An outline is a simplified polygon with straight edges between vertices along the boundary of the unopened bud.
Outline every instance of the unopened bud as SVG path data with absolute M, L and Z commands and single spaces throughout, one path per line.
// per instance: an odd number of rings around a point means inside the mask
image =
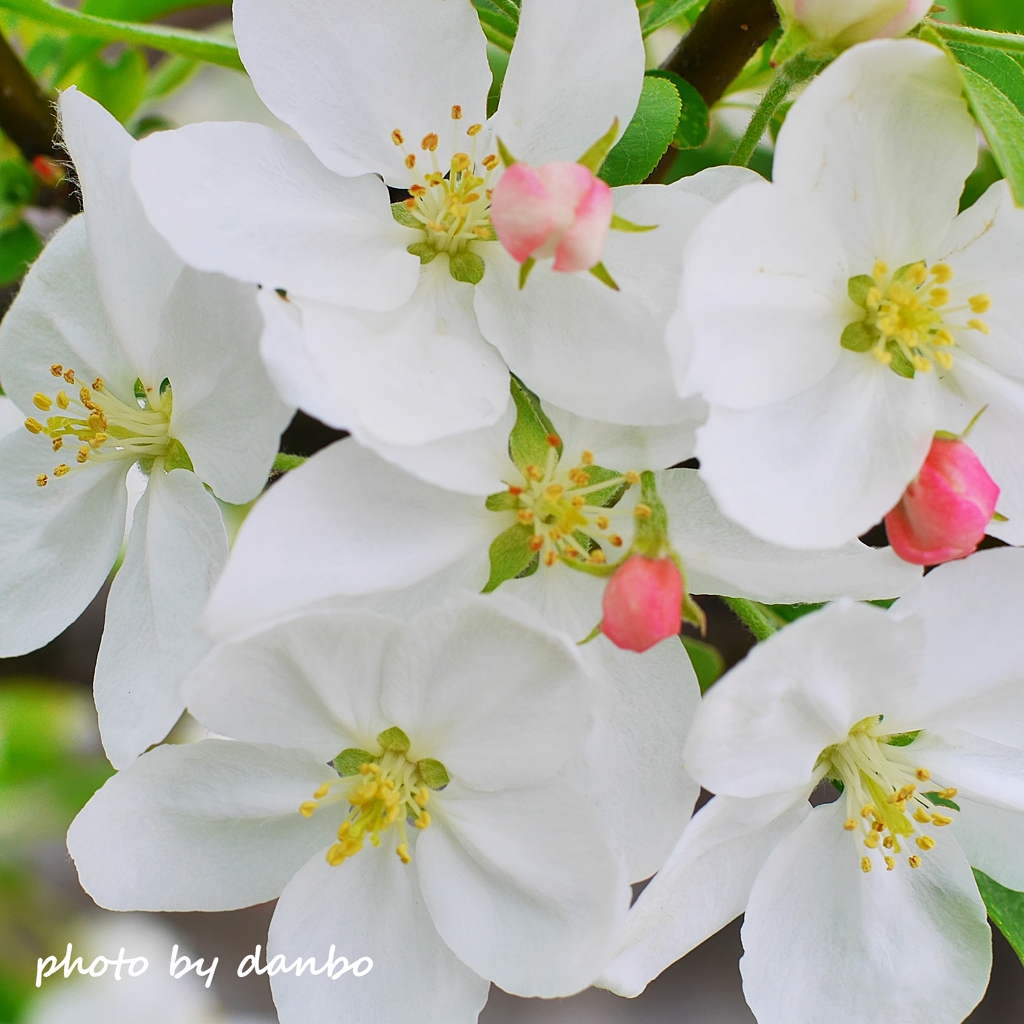
M 600 263 L 612 218 L 613 199 L 610 187 L 580 163 L 554 162 L 535 169 L 519 162 L 508 167 L 492 192 L 491 220 L 500 241 L 517 262 L 554 257 L 553 270 L 561 272 L 574 272 L 588 269 Z
M 679 633 L 682 623 L 684 588 L 681 572 L 671 557 L 652 558 L 633 553 L 613 574 L 604 592 L 601 631 L 618 647 L 638 652 L 645 651 L 664 639 Z
M 860 42 L 875 38 L 895 38 L 906 34 L 923 19 L 932 6 L 932 0 L 776 0 L 786 28 L 799 25 L 814 42 L 826 44 L 835 50 L 841 50 Z
M 976 550 L 994 513 L 1000 490 L 970 447 L 961 440 L 936 438 L 918 475 L 907 488 L 900 502 L 884 519 L 891 546 L 900 558 L 917 565 L 933 565 L 964 557 Z

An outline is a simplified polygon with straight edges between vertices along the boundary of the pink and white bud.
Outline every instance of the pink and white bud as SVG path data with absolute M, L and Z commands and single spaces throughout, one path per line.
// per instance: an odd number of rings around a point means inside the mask
M 681 628 L 684 584 L 679 568 L 671 558 L 651 558 L 634 553 L 612 575 L 604 592 L 601 631 L 618 647 L 638 652 L 645 651 L 664 639 L 679 633 Z
M 922 20 L 932 6 L 932 0 L 776 0 L 787 26 L 797 24 L 803 28 L 814 41 L 834 45 L 839 50 L 873 38 L 895 38 L 905 34 Z
M 967 556 L 976 550 L 993 516 L 1000 491 L 974 452 L 961 440 L 936 438 L 918 475 L 908 487 L 899 503 L 884 519 L 890 543 L 897 555 L 904 560 L 919 565 L 933 565 Z
M 517 262 L 554 257 L 553 269 L 562 272 L 574 272 L 589 269 L 601 261 L 613 213 L 613 196 L 609 186 L 580 163 L 554 162 L 535 169 L 518 162 L 507 168 L 493 191 L 490 213 L 491 221 L 500 241 Z

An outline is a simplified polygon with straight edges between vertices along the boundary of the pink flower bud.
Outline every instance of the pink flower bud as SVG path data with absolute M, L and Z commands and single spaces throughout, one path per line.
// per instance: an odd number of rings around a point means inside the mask
M 555 257 L 553 269 L 562 272 L 585 270 L 600 262 L 612 217 L 613 199 L 610 187 L 587 168 L 577 163 L 552 162 L 535 170 L 521 163 L 514 164 L 506 170 L 493 191 L 490 214 L 492 223 L 500 241 L 517 262 L 523 263 L 529 258 Z
M 920 22 L 932 6 L 932 0 L 778 0 L 778 5 L 787 23 L 794 22 L 802 26 L 814 41 L 834 44 L 840 49 L 874 38 L 902 36 Z
M 918 475 L 907 488 L 900 502 L 884 519 L 891 546 L 900 558 L 917 565 L 932 565 L 967 556 L 976 550 L 993 515 L 1000 491 L 972 450 L 963 441 L 936 438 Z
M 679 569 L 671 558 L 650 558 L 634 553 L 612 575 L 604 592 L 601 631 L 618 647 L 639 652 L 645 651 L 662 640 L 679 632 L 682 624 L 683 582 Z

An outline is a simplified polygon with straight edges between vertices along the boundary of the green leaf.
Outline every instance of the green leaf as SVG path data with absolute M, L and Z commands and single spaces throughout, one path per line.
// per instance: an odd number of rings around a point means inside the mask
M 708 0 L 655 0 L 648 9 L 642 23 L 642 30 L 644 38 L 661 28 L 705 5 Z
M 66 30 L 77 35 L 107 42 L 123 42 L 134 45 L 145 46 L 244 71 L 234 42 L 209 34 L 163 25 L 142 25 L 124 21 L 99 18 L 47 0 L 0 0 L 0 9 L 22 15 L 35 22 Z
M 534 531 L 531 527 L 521 523 L 517 523 L 497 536 L 489 548 L 490 564 L 490 576 L 481 593 L 490 593 L 504 582 L 517 576 L 529 567 L 536 557 L 536 553 L 529 547 Z
M 673 83 L 680 98 L 681 110 L 672 143 L 679 149 L 689 149 L 701 147 L 708 139 L 710 128 L 710 117 L 708 108 L 703 98 L 693 85 L 674 72 L 661 69 L 653 69 L 645 73 L 646 77 L 663 78 Z
M 957 60 L 969 102 L 990 146 L 993 156 L 1007 180 L 1018 206 L 1024 205 L 1024 68 L 1009 56 L 994 50 L 960 44 L 948 44 Z
M 457 281 L 476 285 L 483 279 L 486 267 L 483 260 L 478 254 L 467 249 L 449 256 L 449 271 L 452 278 Z
M 143 53 L 137 48 L 124 49 L 114 64 L 108 64 L 102 57 L 98 57 L 88 63 L 78 77 L 78 86 L 85 93 L 100 103 L 119 121 L 123 123 L 133 114 L 143 100 L 147 86 L 148 66 Z
M 681 638 L 697 677 L 701 693 L 705 693 L 725 671 L 725 664 L 724 659 L 718 650 L 710 644 L 684 634 Z
M 791 623 L 804 616 L 826 607 L 824 603 L 798 603 L 789 605 L 781 604 L 766 605 L 773 614 L 782 621 L 786 623 Z
M 424 783 L 429 789 L 438 790 L 449 784 L 450 778 L 445 766 L 439 761 L 429 758 L 425 758 L 416 763 Z
M 348 748 L 339 754 L 332 763 L 339 775 L 345 777 L 357 775 L 363 764 L 375 762 L 376 758 L 369 752 L 356 748 Z
M 613 187 L 643 182 L 655 168 L 673 140 L 682 110 L 680 95 L 674 83 L 664 78 L 648 76 L 644 78 L 643 86 L 636 112 L 619 141 L 609 153 L 599 173 L 600 177 Z
M 307 458 L 302 456 L 284 453 L 278 453 L 275 457 L 272 468 L 272 471 L 276 473 L 284 473 L 297 468 L 306 462 Z
M 499 11 L 499 7 L 488 0 L 473 0 L 485 36 L 490 43 L 506 53 L 510 53 L 517 33 L 518 23 L 518 15 L 514 20 Z
M 411 743 L 407 735 L 402 729 L 397 726 L 393 726 L 378 735 L 377 740 L 383 750 L 404 753 L 409 750 Z
M 533 466 L 543 472 L 547 464 L 549 450 L 554 447 L 558 458 L 562 453 L 562 444 L 552 423 L 542 409 L 539 399 L 513 375 L 511 381 L 511 393 L 517 409 L 517 418 L 509 438 L 509 454 L 516 466 L 526 476 L 527 467 Z M 551 439 L 557 439 L 557 444 L 551 445 Z
M 974 876 L 990 918 L 1008 940 L 1020 959 L 1024 962 L 1024 894 L 1004 887 L 979 870 L 974 869 Z
M 150 21 L 178 11 L 199 7 L 219 5 L 230 7 L 231 0 L 83 0 L 79 7 L 81 12 L 109 19 L 119 19 L 132 22 Z
M 980 28 L 1005 32 L 1024 33 L 1024 8 L 1018 0 L 959 0 L 960 19 L 966 24 Z
M 841 344 L 843 348 L 855 352 L 867 352 L 875 345 L 880 336 L 877 330 L 863 321 L 854 321 L 845 328 L 841 336 Z
M 15 227 L 0 233 L 0 285 L 10 284 L 20 279 L 42 250 L 41 239 L 30 225 L 23 221 Z

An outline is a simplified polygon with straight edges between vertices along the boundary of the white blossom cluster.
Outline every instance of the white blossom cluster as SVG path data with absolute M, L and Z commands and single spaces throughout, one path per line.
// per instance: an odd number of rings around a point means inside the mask
M 972 867 L 1012 890 L 1024 890 L 1024 555 L 1009 547 L 972 554 L 982 534 L 1024 543 L 1024 216 L 1003 182 L 958 214 L 979 141 L 957 72 L 939 47 L 899 36 L 923 16 L 914 4 L 780 4 L 812 34 L 853 43 L 799 94 L 777 139 L 772 183 L 741 167 L 716 167 L 673 183 L 607 187 L 595 171 L 639 102 L 645 59 L 635 0 L 544 0 L 526 0 L 495 112 L 484 36 L 470 0 L 234 0 L 238 50 L 261 98 L 292 134 L 249 123 L 201 123 L 134 141 L 100 105 L 71 88 L 60 97 L 61 123 L 85 205 L 38 257 L 0 330 L 0 377 L 19 424 L 0 439 L 0 656 L 41 647 L 81 614 L 126 548 L 110 592 L 94 688 L 104 747 L 117 772 L 72 824 L 67 843 L 85 889 L 108 910 L 221 911 L 277 899 L 267 956 L 316 957 L 330 946 L 373 958 L 372 973 L 332 983 L 281 971 L 272 982 L 282 1024 L 473 1024 L 493 983 L 518 996 L 563 997 L 595 983 L 627 997 L 741 913 L 744 993 L 760 1024 L 874 1024 L 882 1019 L 958 1024 L 985 993 L 992 939 Z M 704 617 L 692 594 L 778 604 L 829 603 L 767 638 L 703 697 L 678 630 Z M 297 408 L 349 433 L 266 488 L 282 432 Z M 186 708 L 209 735 L 191 744 L 163 742 Z M 219 504 L 255 502 L 230 550 Z M 857 538 L 886 517 L 894 547 L 872 549 Z M 655 876 L 632 907 L 630 884 Z M 715 796 L 694 816 L 701 785 Z

